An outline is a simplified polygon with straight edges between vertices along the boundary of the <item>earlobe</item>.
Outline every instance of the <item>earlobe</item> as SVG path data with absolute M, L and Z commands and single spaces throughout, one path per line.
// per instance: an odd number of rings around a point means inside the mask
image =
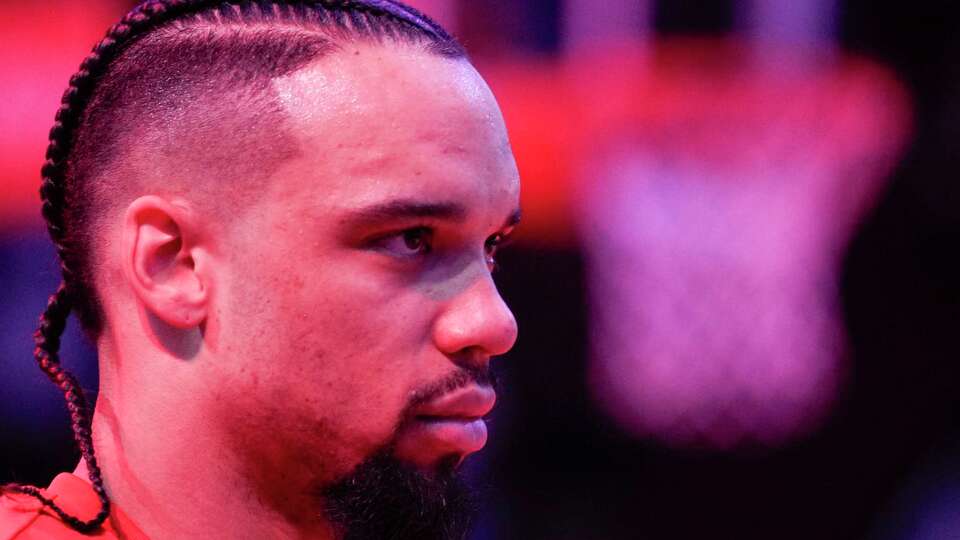
M 209 295 L 205 280 L 198 270 L 195 259 L 198 234 L 189 209 L 171 203 L 161 197 L 151 195 L 138 198 L 128 206 L 123 224 L 122 259 L 123 272 L 139 301 L 148 312 L 172 327 L 186 329 L 200 325 L 206 318 Z

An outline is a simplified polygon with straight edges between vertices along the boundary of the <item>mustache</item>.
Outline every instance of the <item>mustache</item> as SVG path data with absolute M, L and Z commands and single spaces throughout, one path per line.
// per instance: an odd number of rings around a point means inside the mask
M 407 407 L 408 412 L 426 403 L 439 398 L 448 393 L 473 384 L 492 387 L 495 391 L 499 390 L 500 382 L 498 375 L 487 365 L 481 366 L 460 366 L 457 371 L 442 379 L 414 391 Z

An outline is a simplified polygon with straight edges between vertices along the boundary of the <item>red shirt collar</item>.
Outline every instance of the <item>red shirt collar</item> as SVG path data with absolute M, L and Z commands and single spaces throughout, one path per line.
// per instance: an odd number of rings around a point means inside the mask
M 55 477 L 46 491 L 64 511 L 81 519 L 90 519 L 100 511 L 100 502 L 90 483 L 83 479 L 71 473 L 61 473 Z M 121 539 L 130 540 L 147 540 L 147 536 L 142 533 L 117 505 L 112 505 L 110 518 L 104 523 L 104 529 L 108 534 L 104 536 L 110 539 L 110 533 Z

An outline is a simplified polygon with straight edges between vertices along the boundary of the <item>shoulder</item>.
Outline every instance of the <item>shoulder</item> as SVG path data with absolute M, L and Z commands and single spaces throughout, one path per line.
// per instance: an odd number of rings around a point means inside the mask
M 89 535 L 85 535 L 73 529 L 65 523 L 51 510 L 35 497 L 22 493 L 0 488 L 0 540 L 75 540 L 95 538 L 103 540 L 119 538 L 109 525 L 100 530 Z M 68 512 L 77 508 L 78 502 L 74 494 L 54 489 L 57 479 L 49 490 L 39 490 L 46 497 L 65 507 Z M 59 478 L 61 485 L 63 480 Z
M 34 498 L 27 495 L 14 492 L 3 488 L 0 492 L 0 540 L 28 538 L 27 532 L 42 512 L 42 503 Z
M 53 515 L 48 514 L 41 502 L 35 498 L 28 495 L 4 489 L 0 492 L 0 540 L 28 540 L 44 538 L 49 539 L 63 539 L 83 538 Z
M 59 516 L 35 497 L 0 487 L 0 540 L 76 540 L 93 538 L 103 540 L 119 539 L 128 540 L 146 540 L 146 537 L 115 505 L 109 519 L 98 530 L 86 535 L 75 530 L 61 520 Z M 80 478 L 68 473 L 62 473 L 55 478 L 49 488 L 40 490 L 43 496 L 51 500 L 68 514 L 88 519 L 97 513 L 100 503 L 95 493 L 89 484 Z

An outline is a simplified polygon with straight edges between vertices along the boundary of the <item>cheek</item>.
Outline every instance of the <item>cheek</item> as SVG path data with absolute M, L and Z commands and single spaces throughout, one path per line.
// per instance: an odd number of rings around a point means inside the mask
M 230 308 L 234 339 L 230 348 L 236 358 L 230 375 L 237 390 L 235 398 L 243 404 L 234 414 L 244 415 L 249 428 L 259 434 L 244 434 L 245 441 L 269 432 L 271 440 L 263 443 L 282 456 L 289 449 L 297 449 L 293 456 L 295 466 L 322 470 L 326 478 L 346 471 L 390 440 L 411 391 L 429 377 L 423 364 L 430 350 L 430 300 L 415 292 L 378 283 L 372 276 L 327 265 L 323 270 L 304 266 L 279 272 L 267 265 L 249 269 L 240 294 L 233 294 Z M 270 458 L 260 455 L 255 458 L 281 467 L 286 458 Z M 314 456 L 316 462 L 310 465 L 302 455 Z
M 422 303 L 418 306 L 411 305 L 404 294 L 395 294 L 354 274 L 343 273 L 331 279 L 310 280 L 305 287 L 289 291 L 277 300 L 277 329 L 291 354 L 303 361 L 301 380 L 310 380 L 325 388 L 326 396 L 315 396 L 341 415 L 372 421 L 390 413 L 391 418 L 405 405 L 407 394 L 421 376 L 429 332 L 428 308 Z

